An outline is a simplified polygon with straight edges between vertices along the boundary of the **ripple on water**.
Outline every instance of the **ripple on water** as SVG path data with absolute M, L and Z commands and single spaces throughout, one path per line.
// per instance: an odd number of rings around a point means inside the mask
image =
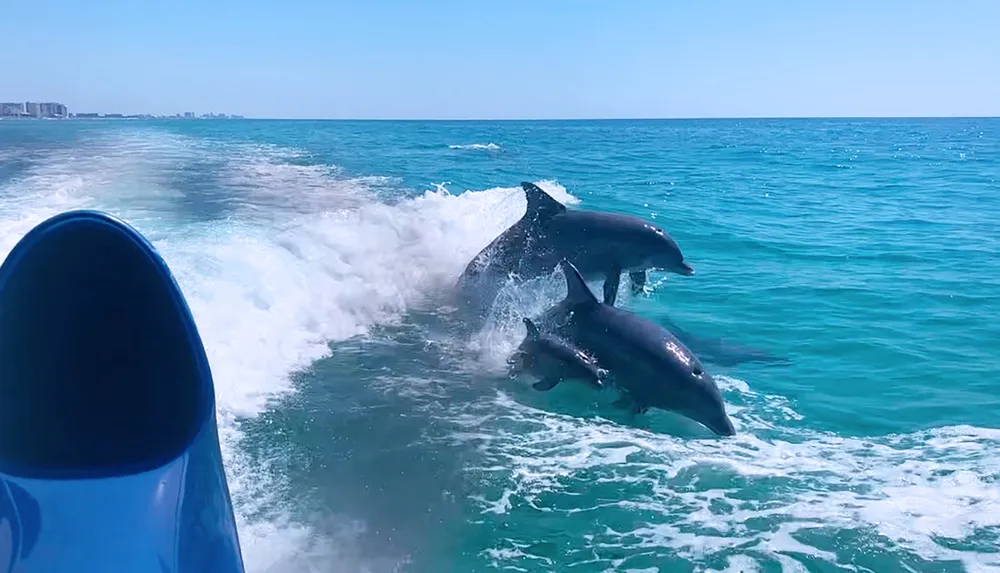
M 737 395 L 751 406 L 733 414 L 741 432 L 733 439 L 674 437 L 598 419 L 586 419 L 539 411 L 500 393 L 494 402 L 495 415 L 458 416 L 465 438 L 476 442 L 485 462 L 472 470 L 492 486 L 474 500 L 481 512 L 478 518 L 497 527 L 497 537 L 481 551 L 506 567 L 565 567 L 572 563 L 577 571 L 598 571 L 663 566 L 665 559 L 688 571 L 695 563 L 720 570 L 752 566 L 767 570 L 820 566 L 825 569 L 882 571 L 899 570 L 983 571 L 1000 565 L 1000 555 L 989 543 L 996 540 L 1000 525 L 1000 461 L 992 454 L 1000 444 L 1000 431 L 962 426 L 874 438 L 845 438 L 828 433 L 777 427 L 767 410 L 790 410 L 782 399 L 752 393 L 745 385 L 725 380 L 727 402 Z M 512 520 L 522 524 L 515 532 L 501 525 Z M 542 540 L 553 547 L 543 552 Z

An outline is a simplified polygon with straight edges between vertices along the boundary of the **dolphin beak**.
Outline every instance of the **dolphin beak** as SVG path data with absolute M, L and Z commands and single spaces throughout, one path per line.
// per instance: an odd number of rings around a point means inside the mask
M 695 270 L 691 266 L 684 262 L 680 262 L 677 273 L 686 276 L 690 276 L 695 274 Z
M 721 419 L 712 421 L 712 422 L 705 425 L 712 431 L 721 436 L 734 436 L 736 432 L 735 428 L 727 415 L 723 415 Z

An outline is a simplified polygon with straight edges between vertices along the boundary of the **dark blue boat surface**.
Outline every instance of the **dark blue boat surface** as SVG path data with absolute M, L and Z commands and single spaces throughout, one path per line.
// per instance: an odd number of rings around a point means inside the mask
M 218 439 L 213 381 L 206 354 L 188 305 L 163 258 L 137 230 L 109 215 L 93 211 L 72 211 L 50 218 L 31 230 L 14 248 L 0 267 L 0 573 L 119 571 L 169 573 L 208 572 L 243 573 L 243 562 Z

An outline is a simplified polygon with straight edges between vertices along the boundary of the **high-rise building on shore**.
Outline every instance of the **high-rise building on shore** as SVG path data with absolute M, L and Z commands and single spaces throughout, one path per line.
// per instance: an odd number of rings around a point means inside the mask
M 26 114 L 24 102 L 0 102 L 0 117 L 18 117 Z
M 47 117 L 60 118 L 67 117 L 67 109 L 65 105 L 55 102 L 47 102 L 43 103 L 38 103 L 40 117 Z
M 67 118 L 69 115 L 67 107 L 63 104 L 56 102 L 4 102 L 0 104 L 0 117 L 23 118 Z
M 106 113 L 83 112 L 69 113 L 67 106 L 57 102 L 0 102 L 0 119 L 33 119 L 61 119 L 65 118 L 86 119 L 172 119 L 244 119 L 242 115 L 219 113 L 209 113 L 199 116 L 193 112 L 186 112 L 169 115 Z

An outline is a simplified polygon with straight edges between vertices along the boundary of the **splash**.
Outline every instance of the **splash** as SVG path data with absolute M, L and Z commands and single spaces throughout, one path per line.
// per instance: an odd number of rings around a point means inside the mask
M 249 459 L 242 451 L 240 421 L 255 417 L 295 390 L 289 376 L 330 353 L 328 344 L 365 333 L 372 325 L 397 322 L 406 311 L 447 290 L 470 258 L 525 212 L 525 200 L 519 186 L 453 194 L 444 185 L 390 205 L 376 200 L 378 189 L 394 183 L 390 178 L 344 178 L 336 167 L 294 164 L 301 152 L 269 146 L 212 143 L 165 133 L 137 130 L 99 138 L 65 158 L 57 157 L 33 166 L 24 176 L 0 183 L 0 256 L 4 256 L 26 232 L 46 218 L 68 209 L 97 208 L 124 218 L 149 237 L 170 266 L 189 303 L 203 339 L 215 379 L 220 437 L 245 558 L 249 571 L 299 570 L 332 562 L 344 567 L 350 535 L 345 533 L 334 543 L 292 519 L 285 509 L 290 493 L 279 469 L 284 465 L 281 451 L 267 460 Z M 557 182 L 541 181 L 544 189 L 566 202 L 575 201 Z
M 510 485 L 478 499 L 481 515 L 513 520 L 525 510 L 555 515 L 600 511 L 601 522 L 621 525 L 580 531 L 593 537 L 588 544 L 575 546 L 569 560 L 602 555 L 612 566 L 612 555 L 670 555 L 702 563 L 722 560 L 748 567 L 802 570 L 811 559 L 853 569 L 851 551 L 840 551 L 827 539 L 833 531 L 841 539 L 866 538 L 899 561 L 941 560 L 961 562 L 967 571 L 987 571 L 1000 565 L 991 545 L 1000 522 L 1000 499 L 995 481 L 1000 477 L 1000 461 L 992 454 L 1000 444 L 999 431 L 962 426 L 880 438 L 847 438 L 789 427 L 776 429 L 772 421 L 790 410 L 781 398 L 753 393 L 742 381 L 722 377 L 722 386 L 728 402 L 748 401 L 752 406 L 731 412 L 740 434 L 727 440 L 681 437 L 620 425 L 604 419 L 562 415 L 533 408 L 499 392 L 490 412 L 460 412 L 461 439 L 472 439 L 487 456 L 482 467 L 468 469 L 491 476 L 490 482 Z M 485 554 L 530 543 L 526 538 L 499 539 L 500 547 L 485 548 Z

